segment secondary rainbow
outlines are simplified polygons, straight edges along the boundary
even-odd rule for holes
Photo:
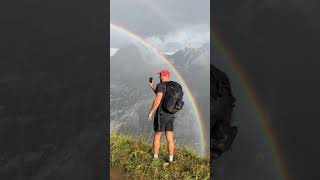
[[[151,50],[163,60],[173,71],[177,77],[181,82],[180,82],[183,87],[184,87],[186,95],[189,97],[193,108],[194,108],[197,122],[200,128],[201,152],[204,155],[206,152],[207,147],[204,139],[204,133],[203,120],[200,112],[197,106],[197,104],[187,84],[177,70],[168,59],[161,54],[158,50],[149,43],[144,40],[143,38],[121,26],[117,25],[113,23],[110,23],[110,28],[113,28],[119,31],[124,33],[133,38],[139,42],[145,47]]]

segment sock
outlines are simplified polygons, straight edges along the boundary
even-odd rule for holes
[[[171,155],[170,154],[169,159],[170,162],[173,161],[173,155]]]
[[[158,159],[158,154],[154,154],[154,159]]]

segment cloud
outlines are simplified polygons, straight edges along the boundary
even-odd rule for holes
[[[114,56],[119,49],[117,48],[110,48],[110,57]]]
[[[189,25],[182,28],[178,30],[171,32],[168,33],[164,35],[154,36],[147,38],[146,39],[147,42],[151,44],[163,53],[170,54],[185,48],[199,48],[203,45],[207,43],[210,43],[210,29],[209,25],[205,24],[201,25]]]

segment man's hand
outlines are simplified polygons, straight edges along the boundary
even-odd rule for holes
[[[147,120],[150,121],[151,121],[152,115],[154,113],[150,112],[149,113],[147,116]]]

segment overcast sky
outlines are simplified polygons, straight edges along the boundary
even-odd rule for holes
[[[150,36],[162,34],[177,30],[186,25],[209,24],[210,18],[210,0],[196,0],[198,1],[190,0],[177,1],[167,0],[134,0],[136,1],[128,0],[111,0],[110,5],[110,21],[121,25],[142,36]]]
[[[138,0],[134,1],[130,0],[112,0],[110,10],[111,8],[110,18],[111,22],[125,28],[143,38],[154,47],[163,53],[169,53],[171,54],[179,50],[186,48],[199,48],[205,44],[210,43],[210,15],[209,10],[210,1],[206,0],[194,1],[190,0],[184,1],[174,1],[164,0],[160,1],[148,0]],[[120,48],[117,42],[119,38],[113,38],[114,33],[111,30],[111,48]],[[113,49],[109,50],[114,52]]]

